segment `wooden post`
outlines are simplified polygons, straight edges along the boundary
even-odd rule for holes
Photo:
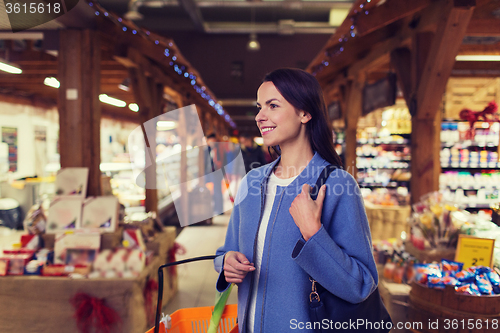
[[[145,125],[146,122],[162,114],[161,105],[163,97],[163,86],[154,82],[153,78],[148,78],[143,74],[144,70],[140,66],[136,68],[129,68],[129,72],[133,93],[136,101],[139,106],[140,121],[145,140],[146,162],[147,167],[145,170],[145,208],[146,212],[158,212],[157,178],[156,161],[156,122]],[[137,59],[138,55],[134,54],[133,52],[129,52],[129,56],[133,58],[132,60],[140,63],[144,63],[146,59]]]
[[[58,93],[58,103],[60,134],[59,138],[61,167],[89,167],[89,176],[87,192],[88,196],[101,196],[100,145],[100,123],[101,113],[99,97],[100,81],[100,42],[98,33],[91,30],[60,30],[60,36],[58,60],[58,78],[60,82],[60,87]]]
[[[439,189],[439,176],[441,172],[440,159],[440,136],[441,114],[438,112],[454,62],[474,9],[475,1],[471,0],[463,1],[450,1],[440,20],[435,34],[417,34],[413,40],[412,61],[412,98],[408,106],[412,115],[411,158],[411,187],[412,203],[418,202],[421,196]]]
[[[148,130],[148,137],[155,138],[155,140],[149,140],[149,150],[152,158],[151,163],[151,167],[148,168],[146,172],[145,207],[146,212],[154,212],[158,213],[158,196],[157,189],[158,187],[157,180],[156,147],[157,147],[156,140],[156,121]],[[147,118],[143,123],[162,114],[161,106],[163,91],[163,86],[150,81],[151,93],[151,107],[148,115],[141,115]]]
[[[345,153],[345,163],[344,167],[353,177],[357,179],[356,153],[357,141],[357,124],[362,112],[362,92],[364,81],[364,76],[359,74],[356,78],[348,83],[345,119],[346,127],[345,140],[346,144]]]

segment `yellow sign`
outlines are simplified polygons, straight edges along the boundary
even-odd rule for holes
[[[455,261],[464,263],[463,269],[466,269],[472,266],[487,266],[492,267],[493,259],[493,253],[495,240],[493,239],[480,238],[463,235],[460,235],[459,237],[456,254],[455,255]]]

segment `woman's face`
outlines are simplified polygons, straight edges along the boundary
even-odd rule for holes
[[[302,126],[310,119],[310,115],[303,111],[297,111],[280,93],[272,82],[264,82],[259,88],[257,94],[257,106],[259,111],[255,119],[256,121],[266,146],[274,146],[278,145],[282,146],[288,142],[292,142],[300,138],[301,132],[305,138],[305,126]]]

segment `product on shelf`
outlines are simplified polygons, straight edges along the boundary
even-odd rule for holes
[[[442,143],[451,144],[462,142],[469,145],[474,144],[483,145],[498,145],[499,141],[500,123],[496,122],[491,123],[485,122],[476,122],[474,125],[474,129],[472,138],[470,134],[470,125],[466,122],[450,122],[444,121],[441,125],[441,129],[440,138]]]
[[[487,208],[492,204],[499,202],[500,178],[500,172],[496,171],[479,173],[474,173],[463,171],[448,171],[440,175],[440,188],[444,196],[445,200],[452,201],[466,207],[478,207]]]
[[[408,187],[411,176],[410,167],[410,154],[409,141],[400,135],[391,135],[385,130],[378,132],[377,128],[369,127],[358,131],[357,137],[358,145],[356,149],[357,158],[356,163],[358,171],[357,179],[361,187],[389,187],[393,188],[402,187]]]
[[[415,281],[430,288],[443,289],[447,286],[453,286],[457,293],[462,293],[474,296],[491,295],[496,295],[500,290],[499,286],[500,278],[497,272],[493,268],[482,266],[477,266],[471,267],[463,271],[461,267],[462,263],[452,262],[457,267],[454,269],[448,269],[450,261],[444,260],[439,264],[435,263],[427,264],[415,264],[416,274]]]
[[[364,200],[374,205],[391,206],[405,206],[409,205],[409,200],[408,189],[405,187],[400,187],[396,189],[379,188],[375,189],[369,189],[363,188],[362,193]]]

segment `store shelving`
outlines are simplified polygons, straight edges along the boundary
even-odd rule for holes
[[[362,138],[357,140],[357,159],[356,163],[358,170],[358,182],[361,187],[374,188],[388,188],[409,187],[410,173],[410,160],[409,139],[405,138],[390,136],[380,138]]]
[[[452,200],[468,209],[486,209],[499,201],[500,179],[500,162],[498,158],[498,149],[500,124],[479,122],[474,125],[474,130],[470,131],[469,123],[446,121],[442,123],[440,160],[442,171],[440,178],[440,188],[448,199]]]

